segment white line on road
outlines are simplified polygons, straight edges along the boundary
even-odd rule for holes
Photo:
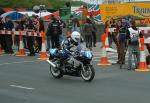
[[[113,63],[117,63],[117,61],[113,60],[108,60],[109,62],[115,64]],[[97,62],[101,60],[92,60]]]
[[[35,60],[33,61],[27,61],[15,62],[8,62],[0,64],[0,66],[5,65],[16,64],[27,63],[41,61],[39,60]]]
[[[16,85],[9,85],[12,87],[24,89],[30,90],[34,90],[36,88],[31,88],[22,86]]]

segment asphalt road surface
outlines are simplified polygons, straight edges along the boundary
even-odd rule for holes
[[[84,82],[81,78],[77,77],[65,76],[60,79],[54,79],[51,75],[49,71],[49,64],[44,61],[37,60],[38,56],[34,57],[24,57],[24,58],[6,55],[0,56],[0,103],[150,103],[150,72],[142,73],[141,72],[129,71],[125,69],[120,70],[117,64],[110,66],[105,67],[97,66],[99,59],[99,52],[94,51],[95,56],[93,60],[93,64],[95,69],[96,74],[94,79],[91,83]],[[116,53],[109,53],[109,57],[112,60],[117,60]]]

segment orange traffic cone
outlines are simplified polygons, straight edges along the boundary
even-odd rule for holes
[[[105,33],[103,34],[102,34],[100,38],[101,38],[102,43],[101,47],[102,49],[105,44],[106,37]]]
[[[145,56],[146,58],[144,50],[144,38],[140,38],[140,60],[139,64],[138,69],[134,70],[136,71],[143,72],[150,71],[148,68],[148,65],[147,67]]]
[[[22,31],[19,31],[19,37],[20,41],[19,46],[19,52],[15,54],[17,55],[15,56],[22,56],[20,57],[26,56],[25,50],[23,46],[22,33]]]
[[[101,37],[102,45],[102,54],[100,60],[100,61],[97,65],[101,66],[102,64],[102,66],[111,65],[111,62],[110,64],[107,57],[106,46],[105,44],[106,36],[104,33]]]
[[[42,47],[41,51],[39,55],[40,55],[40,58],[37,59],[43,60],[47,60],[48,58],[48,56],[46,52],[45,42],[45,38],[43,30],[41,33],[42,39]]]
[[[108,37],[108,28],[106,28],[105,39],[105,47],[106,49],[109,48],[109,44]]]

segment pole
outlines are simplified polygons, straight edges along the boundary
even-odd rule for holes
[[[41,17],[41,4],[40,6],[40,19]]]

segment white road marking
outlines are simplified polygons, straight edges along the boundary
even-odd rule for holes
[[[119,56],[115,55],[107,55],[108,58],[117,58]],[[102,56],[100,55],[94,55],[94,58],[100,58]],[[128,57],[127,55],[126,57]]]
[[[35,60],[33,61],[27,61],[15,62],[8,62],[0,64],[0,66],[5,65],[16,64],[27,63],[41,61],[39,60]]]
[[[9,85],[12,87],[24,89],[30,90],[34,90],[36,88],[31,88],[22,86],[16,85]]]
[[[117,63],[117,61],[115,60],[108,60],[109,62],[113,64]],[[101,60],[93,60],[91,61],[96,61],[97,62]]]

